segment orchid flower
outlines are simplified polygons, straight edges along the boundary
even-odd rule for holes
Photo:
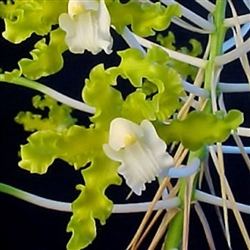
[[[66,32],[66,36],[65,41],[69,48],[72,53],[82,53],[86,50],[90,51],[92,54],[96,54],[103,50],[108,54],[112,52],[111,48],[113,43],[113,40],[110,34],[110,24],[111,20],[107,9],[104,0],[96,1],[98,0],[91,0],[87,1],[81,0],[69,0],[68,9],[68,14],[64,13],[59,16],[59,24],[60,28]]]
[[[164,176],[168,176],[177,178],[186,176],[195,173],[199,166],[199,160],[195,158],[195,162],[186,167],[175,169],[174,166],[174,161],[171,155],[166,152],[167,147],[164,141],[159,138],[154,127],[151,122],[147,120],[143,120],[140,125],[134,123],[123,118],[117,118],[112,121],[110,126],[109,143],[103,145],[103,149],[106,155],[113,160],[121,162],[121,164],[118,169],[118,173],[122,175],[125,179],[127,184],[136,195],[141,195],[141,192],[146,189],[145,184],[155,180],[155,177]]]

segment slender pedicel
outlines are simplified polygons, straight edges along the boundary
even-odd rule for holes
[[[241,152],[239,148],[240,147],[234,146],[227,146],[223,145],[222,148],[223,153],[230,154],[241,154]],[[249,154],[250,154],[250,147],[244,147],[246,153]],[[214,145],[213,147],[215,151],[217,151],[217,147]]]
[[[247,40],[238,47],[235,49],[223,55],[217,56],[215,60],[216,64],[220,66],[227,64],[239,58],[243,55],[250,51],[250,38],[247,39]]]
[[[220,91],[222,91],[223,93],[238,92],[250,92],[250,85],[247,83],[226,83],[222,82],[224,83],[220,83],[218,84]]]
[[[146,52],[140,44],[135,38],[131,32],[126,26],[123,31],[122,36],[128,45],[132,48],[136,48],[142,52],[144,56],[145,54],[146,56]]]
[[[196,2],[202,6],[203,7],[210,12],[213,12],[215,8],[215,5],[207,0],[201,0],[203,1],[197,0],[194,1]]]
[[[147,40],[133,33],[132,33],[137,41],[143,46],[147,48],[151,48],[153,46],[157,46],[159,47],[168,53],[170,57],[176,60],[181,61],[188,64],[195,66],[199,68],[205,68],[207,61],[207,60],[202,59],[187,55],[168,49],[160,45],[153,42]]]
[[[223,44],[222,51],[225,52],[229,50],[230,49],[235,46],[235,39],[236,38],[232,37],[231,38],[224,42]],[[244,24],[241,29],[241,36],[244,37],[245,37],[245,35],[249,32],[250,28],[250,22],[245,24]]]
[[[241,152],[241,154],[249,170],[250,170],[250,159],[246,151],[245,150],[244,144],[243,143],[241,139],[237,133],[233,131],[232,134],[234,140],[236,144],[239,148]]]
[[[11,79],[10,81],[6,79],[4,74],[0,74],[0,82],[6,82],[30,88],[36,90],[45,94],[64,104],[68,105],[68,106],[78,110],[93,114],[95,113],[95,108],[92,107],[86,104],[66,96],[38,82],[34,81],[21,77],[16,77]]]
[[[185,7],[173,0],[161,0],[161,2],[168,6],[169,5],[177,4],[181,7],[182,13],[183,16],[191,21],[195,24],[202,28],[203,29],[209,31],[213,31],[214,29],[214,25],[208,21],[204,19],[195,13],[193,12],[189,9]]]
[[[249,0],[243,0],[244,3],[249,10],[250,10],[250,4]]]
[[[222,198],[211,195],[207,193],[203,192],[199,190],[196,190],[195,193],[195,198],[199,201],[210,204],[222,207]],[[236,206],[239,211],[245,213],[250,214],[250,205],[243,204],[239,203],[236,203]],[[227,208],[231,208],[230,202],[227,200],[226,199],[226,204]]]
[[[239,136],[250,137],[250,128],[240,127],[237,129],[237,133]]]
[[[44,208],[49,209],[65,212],[70,212],[71,210],[71,203],[56,201],[48,199],[29,193],[6,184],[0,183],[0,192],[10,195],[30,203]]]
[[[232,29],[235,40],[236,47],[239,47],[242,43],[243,45],[244,40],[241,34],[241,28],[239,23],[238,16],[237,12],[233,3],[232,0],[228,0],[228,4],[229,4],[232,15],[235,20],[235,30],[234,28]],[[248,58],[246,54],[244,54],[239,58],[241,63],[241,65],[244,71],[247,78],[248,82],[250,82],[250,67]],[[249,17],[250,19],[250,16]]]
[[[209,93],[208,91],[198,87],[184,80],[181,81],[181,82],[186,91],[187,91],[201,97],[209,97]]]
[[[0,183],[0,192],[11,195],[15,197],[35,205],[49,209],[66,212],[71,212],[71,203],[63,202],[56,201],[48,199],[35,195],[29,193],[5,184]],[[114,205],[112,213],[125,213],[146,212],[151,204],[151,202],[144,202],[142,203],[119,204]],[[195,198],[199,201],[218,206],[222,206],[222,199],[207,193],[197,190],[195,192]],[[180,199],[177,197],[168,199],[162,200],[157,201],[153,209],[154,210],[166,209],[180,206]],[[236,206],[240,212],[250,214],[250,205],[248,205],[236,202]],[[231,209],[231,205],[228,200],[226,202],[227,208]]]
[[[35,205],[48,209],[65,212],[70,212],[72,211],[71,207],[71,203],[57,201],[41,197],[24,191],[2,183],[0,183],[0,192],[5,193]],[[149,207],[151,203],[152,202],[143,202],[145,203],[124,204],[120,204],[114,205],[112,213],[127,213],[146,212]],[[170,208],[177,207],[180,205],[180,200],[178,197],[174,197],[174,198],[163,200],[158,201],[153,209],[154,210],[166,209]]]
[[[204,30],[200,28],[198,28],[186,22],[180,18],[176,17],[173,17],[172,20],[172,22],[181,27],[187,30],[189,30],[197,33],[204,34],[208,34],[212,32],[210,31]]]
[[[146,202],[142,203],[126,204],[115,204],[113,208],[112,213],[128,213],[145,212],[147,211],[151,203],[152,202]],[[180,205],[180,199],[177,197],[173,197],[175,198],[172,198],[164,200],[159,200],[155,205],[153,208],[153,211],[157,210],[166,209],[177,207]]]
[[[244,14],[246,15],[237,16],[237,21],[240,25],[249,23],[250,21],[249,22],[250,18],[250,14]],[[224,20],[224,22],[225,26],[230,27],[235,26],[235,18],[233,17],[229,18],[228,18]]]

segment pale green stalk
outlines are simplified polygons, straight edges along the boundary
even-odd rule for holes
[[[0,183],[0,192],[7,194],[22,200],[41,207],[53,210],[67,212],[71,212],[71,203],[64,202],[47,199],[24,191],[11,186],[6,184]],[[119,204],[115,204],[113,208],[112,213],[129,213],[146,212],[150,206],[151,202],[143,202],[141,203]],[[202,202],[218,206],[222,206],[222,198],[214,196],[198,190],[195,190],[195,199]],[[180,206],[180,200],[177,196],[173,198],[171,198],[157,201],[154,207],[153,206],[153,211],[163,209],[168,209]],[[239,211],[250,215],[250,206],[245,204],[238,203],[236,202],[235,204]],[[226,202],[228,209],[233,209],[229,201]]]
[[[41,207],[54,210],[67,212],[71,211],[71,205],[70,203],[62,202],[51,200],[46,199],[29,193],[13,187],[12,186],[1,183],[0,184],[0,192],[5,193],[25,201]]]
[[[237,21],[238,21],[240,25],[249,23],[250,21],[249,22],[250,18],[250,14],[244,14],[246,15],[242,15],[237,17]],[[228,18],[224,20],[225,27],[226,26],[231,27],[235,26],[235,18],[231,17],[233,18]]]
[[[208,61],[205,68],[205,80],[204,78],[205,89],[212,92],[211,98],[215,98],[217,97],[212,95],[215,94],[216,86],[218,78],[220,72],[220,68],[215,62],[216,57],[222,53],[222,47],[224,40],[226,30],[223,24],[224,22],[225,16],[226,0],[218,0],[216,2],[215,9],[213,15],[213,19],[215,27],[215,31],[210,35],[210,44],[211,48]],[[184,210],[184,206],[185,194],[186,180],[182,180],[179,194],[178,196],[181,200],[180,211],[171,222],[165,239],[164,249],[167,250],[175,249],[179,249],[181,245],[182,235],[183,230]],[[190,153],[189,160],[190,160],[192,156]],[[194,188],[196,184],[194,181]],[[210,108],[210,112],[212,111]]]
[[[133,33],[132,33],[136,40],[143,46],[147,48],[150,48],[154,46],[160,47],[163,50],[167,52],[170,58],[186,63],[194,66],[200,68],[205,68],[207,61],[196,57],[187,55],[179,52],[168,49],[156,43],[150,41],[137,35]]]
[[[223,153],[230,154],[241,154],[241,151],[239,147],[237,146],[226,146],[222,145],[222,149]],[[250,154],[250,147],[244,147],[246,153],[249,154]],[[215,151],[217,151],[217,148],[215,144],[214,147],[213,145]]]
[[[215,63],[220,66],[222,66],[231,62],[246,54],[246,53],[250,51],[250,39],[249,37],[246,41],[241,44],[235,49],[223,55],[217,56],[215,59]]]
[[[65,212],[72,212],[71,205],[71,203],[64,202],[48,199],[29,193],[6,184],[0,183],[0,192],[4,193],[38,206],[48,209]],[[113,213],[132,213],[143,212],[147,211],[149,207],[151,204],[151,202],[144,202],[142,203],[118,204],[114,205],[112,212]],[[168,209],[176,207],[178,207],[180,203],[179,197],[175,197],[170,199],[158,201],[156,205],[154,206],[153,210]]]
[[[93,114],[95,112],[95,108],[91,107],[90,106],[86,104],[66,96],[42,84],[22,77],[15,77],[8,79],[4,74],[0,74],[0,82],[5,82],[25,87],[36,90],[53,98],[58,101],[71,107],[78,110]]]
[[[238,92],[250,92],[250,85],[247,83],[219,83],[219,88],[221,92],[226,93],[235,92],[233,93]]]
[[[215,29],[214,28],[213,24],[201,17],[184,6],[178,3],[179,6],[181,7],[182,13],[183,16],[188,19],[192,22],[205,30],[207,30],[211,32]],[[167,6],[175,4],[177,4],[177,2],[173,0],[161,0],[161,2],[165,4]]]
[[[209,1],[208,0],[204,0],[200,1],[201,0],[195,0],[195,2],[196,2],[202,6],[202,7],[206,9],[210,12],[213,12],[215,8],[215,5]]]

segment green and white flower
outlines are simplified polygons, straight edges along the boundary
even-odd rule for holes
[[[147,120],[143,120],[140,125],[134,123],[123,118],[117,118],[112,121],[110,126],[109,143],[102,146],[106,155],[113,160],[121,162],[121,164],[118,169],[118,173],[122,175],[125,179],[127,184],[136,195],[141,195],[141,192],[146,189],[145,184],[153,181],[156,177],[163,176],[170,176],[176,178],[187,176],[197,171],[200,161],[196,158],[188,167],[174,168],[174,162],[172,156],[168,153],[166,151],[167,146],[163,140],[159,138],[154,127],[151,122]]]
[[[60,15],[59,20],[59,25],[66,33],[66,37],[65,39],[70,51],[73,53],[82,53],[86,50],[90,51],[92,54],[96,54],[103,50],[108,54],[112,52],[111,47],[112,49],[113,40],[110,34],[110,22],[111,24],[110,16],[105,4],[105,1],[103,0],[98,1],[94,0],[85,1],[81,0],[70,0],[68,6],[68,13],[64,13]]]

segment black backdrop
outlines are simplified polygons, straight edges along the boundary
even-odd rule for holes
[[[75,185],[82,182],[80,174],[62,161],[57,160],[46,175],[31,174],[17,166],[18,160],[18,152],[20,144],[25,144],[28,133],[23,131],[22,127],[14,122],[13,119],[19,111],[34,110],[31,105],[31,98],[39,92],[5,83],[0,83],[0,106],[1,132],[0,143],[1,147],[0,160],[1,168],[0,181],[47,198],[71,202],[77,197],[78,193],[75,189]],[[27,203],[0,193],[0,226],[1,230],[0,239],[0,248],[4,250],[24,249],[29,250],[59,250],[64,249],[71,235],[65,230],[71,215],[67,213],[48,210]],[[64,53],[65,67],[61,72],[47,78],[41,78],[41,82],[76,99],[81,100],[81,92],[84,82],[84,78],[88,77],[89,72],[92,67],[104,61],[106,67],[118,64],[119,58],[113,53],[110,57],[101,52],[98,56],[93,56],[87,52],[83,55],[73,55],[68,52]],[[86,249],[125,249],[144,215],[139,213],[127,215],[111,215],[105,226],[97,225],[97,239]],[[227,175],[236,198],[240,202],[250,204],[249,199],[250,190],[249,179],[249,172],[240,156],[230,156],[226,155],[225,160]],[[0,43],[0,68],[11,70],[17,66],[17,61],[24,57],[28,57],[34,43],[38,38],[33,35],[30,40],[18,45],[13,45],[1,38]],[[191,211],[191,218],[189,250],[208,249],[203,231],[195,213]],[[236,108],[242,110],[245,114],[245,126],[250,126],[249,93],[243,94],[225,94],[227,109]],[[210,222],[217,249],[228,249],[226,244],[214,210],[212,206],[204,204],[203,207]],[[231,63],[222,76],[224,81],[232,82],[237,81],[246,81],[238,63]],[[113,186],[107,189],[107,195],[117,203],[124,203],[129,190],[125,185],[121,187]],[[229,216],[231,226],[233,249],[246,249],[234,218],[230,211]],[[157,187],[152,183],[149,191],[145,192],[141,198],[133,195],[129,202],[147,201],[152,198]],[[180,46],[187,45],[190,34],[182,30],[177,30],[173,25],[171,26],[179,39]],[[87,124],[88,116],[74,110],[74,114],[78,119],[78,124]],[[125,42],[114,34],[115,38],[114,48],[121,49],[126,48]],[[243,218],[250,232],[250,216],[243,214]],[[218,177],[212,167],[211,170],[215,183],[219,183]],[[128,84],[124,83],[122,90],[126,92],[130,91]],[[147,244],[150,240],[151,235],[140,249],[147,249]],[[202,43],[207,40],[197,34],[197,39],[202,39]],[[250,145],[249,140],[244,140],[245,145]],[[219,185],[216,185],[217,192],[219,195]],[[1,20],[1,30],[5,29]],[[207,189],[206,183],[202,188]]]

